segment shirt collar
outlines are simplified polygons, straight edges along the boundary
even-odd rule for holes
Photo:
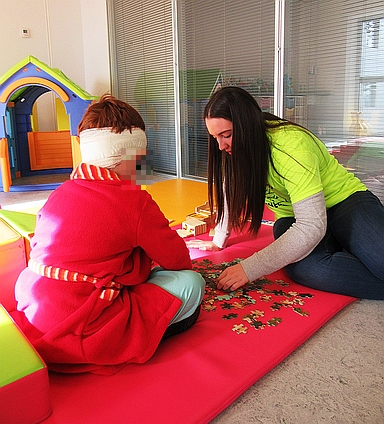
[[[118,174],[106,168],[101,167],[85,163],[80,163],[73,171],[70,176],[70,180],[80,179],[85,180],[108,181],[121,181],[121,180]]]

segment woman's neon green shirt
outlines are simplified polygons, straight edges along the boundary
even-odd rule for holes
[[[275,219],[294,216],[292,205],[323,190],[327,209],[337,204],[356,192],[367,190],[366,186],[350,172],[345,169],[327,150],[326,146],[317,138],[299,127],[291,126],[286,126],[267,131],[272,143],[271,151],[274,168],[271,164],[269,168],[265,203],[275,214]]]

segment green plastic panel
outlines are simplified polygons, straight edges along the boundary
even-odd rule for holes
[[[0,305],[0,388],[44,368],[45,364],[27,339],[13,321],[2,305]]]

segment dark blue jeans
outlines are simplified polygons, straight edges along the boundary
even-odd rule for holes
[[[303,285],[320,290],[368,299],[384,299],[384,208],[379,199],[369,191],[356,193],[327,211],[328,222],[326,235],[312,252],[305,258],[295,263],[289,264],[286,269],[290,277],[295,281]],[[274,235],[275,239],[280,236],[295,222],[295,218],[281,218],[274,224]]]

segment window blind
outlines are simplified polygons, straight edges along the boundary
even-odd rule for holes
[[[154,170],[176,174],[175,127],[181,134],[181,163],[183,177],[206,178],[207,148],[207,135],[202,116],[204,107],[212,91],[219,85],[238,85],[250,91],[255,97],[263,110],[274,112],[275,2],[268,0],[112,0],[114,24],[116,95],[133,104],[142,114],[146,122],[149,145],[154,151]],[[384,120],[384,13],[383,0],[286,0],[284,23],[283,117],[303,125],[318,135],[340,162],[362,179],[372,191],[384,198],[384,156],[383,152]],[[180,123],[175,121],[172,37],[172,3],[177,5],[177,20],[178,58],[177,56],[180,102]]]
[[[264,103],[272,105],[274,72],[274,2],[249,0],[236,1],[224,0],[212,0],[208,2],[204,0],[179,0],[179,51],[180,79],[182,152],[184,175],[205,178],[206,172],[208,148],[205,124],[202,118],[204,107],[214,89],[219,85],[234,85],[243,87],[252,93],[257,99],[265,97]]]
[[[172,37],[172,4],[170,0],[112,0],[111,14],[114,57],[110,58],[114,63],[115,72],[114,95],[130,104],[139,111],[145,121],[148,149],[153,150],[153,171],[172,174],[176,174],[175,114],[174,101],[173,46]]]
[[[365,182],[369,188],[384,199],[384,21],[384,9],[382,0],[346,0],[342,1],[322,0],[289,0],[286,5],[285,62],[285,117],[289,118],[296,117],[322,140],[341,163],[351,170]]]

